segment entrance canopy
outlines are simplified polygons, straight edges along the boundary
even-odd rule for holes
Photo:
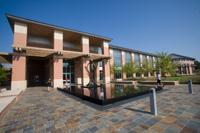
[[[81,58],[83,57],[89,59],[87,60],[95,61],[99,61],[106,60],[110,59],[110,56],[107,56],[99,54],[89,53],[87,54],[83,52],[69,51],[63,50],[65,51],[57,51],[52,49],[44,48],[39,48],[33,47],[27,46],[29,47],[19,47],[21,48],[14,47],[14,51],[17,51],[14,53],[0,53],[0,62],[3,63],[12,63],[12,55],[14,55],[20,53],[25,56],[40,57],[50,57],[54,55],[58,55],[59,58],[68,59],[74,59]]]

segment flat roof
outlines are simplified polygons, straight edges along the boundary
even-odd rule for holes
[[[141,50],[135,50],[130,48],[126,48],[114,45],[109,45],[109,47],[113,49],[117,49],[126,51],[136,53],[147,55],[158,57],[158,55],[152,53],[140,51]]]
[[[99,35],[94,34],[86,32],[79,31],[74,29],[68,28],[63,27],[50,24],[46,23],[33,20],[17,16],[16,16],[6,13],[6,16],[9,22],[13,32],[14,26],[13,28],[14,24],[15,21],[20,22],[22,22],[36,24],[44,26],[51,27],[51,28],[63,31],[66,31],[75,33],[91,37],[93,37],[105,40],[110,42],[113,39]]]
[[[184,59],[195,60],[195,58],[191,57],[178,54],[174,53],[170,54],[171,58],[174,59]]]

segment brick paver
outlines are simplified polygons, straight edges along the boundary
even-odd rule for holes
[[[74,132],[91,133],[95,132],[99,133],[106,132],[120,132],[124,133],[129,132],[150,132],[155,133],[159,132],[168,133],[174,133],[181,132],[185,133],[190,132],[200,132],[200,85],[194,85],[194,94],[188,94],[187,85],[181,85],[177,87],[171,86],[167,86],[165,90],[157,94],[158,112],[158,116],[154,116],[149,113],[149,97],[146,97],[131,101],[124,104],[114,105],[111,107],[106,109],[102,109],[80,99],[70,96],[58,91],[48,92],[46,88],[39,87],[27,89],[19,101],[13,106],[10,109],[4,118],[0,122],[0,132],[16,132],[20,133],[23,132],[27,133],[36,132],[55,132],[59,133],[66,132]]]

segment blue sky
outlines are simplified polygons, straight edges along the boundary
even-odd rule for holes
[[[200,0],[62,0],[21,0],[0,0],[0,51],[12,51],[11,46],[13,42],[13,37],[11,29],[5,16],[5,13],[9,13],[15,15],[56,25],[76,29],[82,31],[89,32],[109,37],[113,39],[111,43],[117,45],[138,50],[149,52],[158,52],[163,51],[171,53],[176,53],[194,57],[200,61]]]

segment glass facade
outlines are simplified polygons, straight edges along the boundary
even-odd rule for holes
[[[115,79],[121,79],[122,77],[122,70],[121,72],[122,66],[122,60],[121,62],[122,58],[121,55],[121,51],[117,50],[113,50],[113,54],[114,66],[117,67],[115,68],[119,70],[115,71],[114,75]]]
[[[134,60],[135,64],[139,66],[140,64],[140,58],[138,53],[134,53]]]
[[[153,63],[154,65],[153,58],[152,56],[149,56],[149,61],[148,61],[151,67],[153,68],[154,67]],[[150,76],[153,76],[153,72],[149,73],[152,75]]]
[[[147,56],[146,55],[142,55],[142,63],[144,64],[148,63],[147,60]]]
[[[121,55],[121,51],[117,50],[113,50],[114,66],[115,65],[116,66],[120,66],[121,68],[122,62],[121,59],[122,61]]]
[[[125,52],[125,64],[130,63],[131,63],[131,53],[129,52]],[[126,78],[132,78],[132,75],[128,73],[126,74]]]
[[[149,61],[148,61],[151,66],[153,67],[153,57],[151,56],[149,56]]]
[[[140,55],[138,53],[134,53],[134,63],[138,66],[140,66]],[[136,77],[140,77],[140,73],[137,72],[136,75]]]
[[[129,52],[125,52],[125,65],[127,63],[131,63],[131,53]]]
[[[142,55],[142,63],[143,65],[147,65],[148,61],[147,60],[147,56],[146,55]],[[148,72],[144,72],[144,77],[148,77]]]

